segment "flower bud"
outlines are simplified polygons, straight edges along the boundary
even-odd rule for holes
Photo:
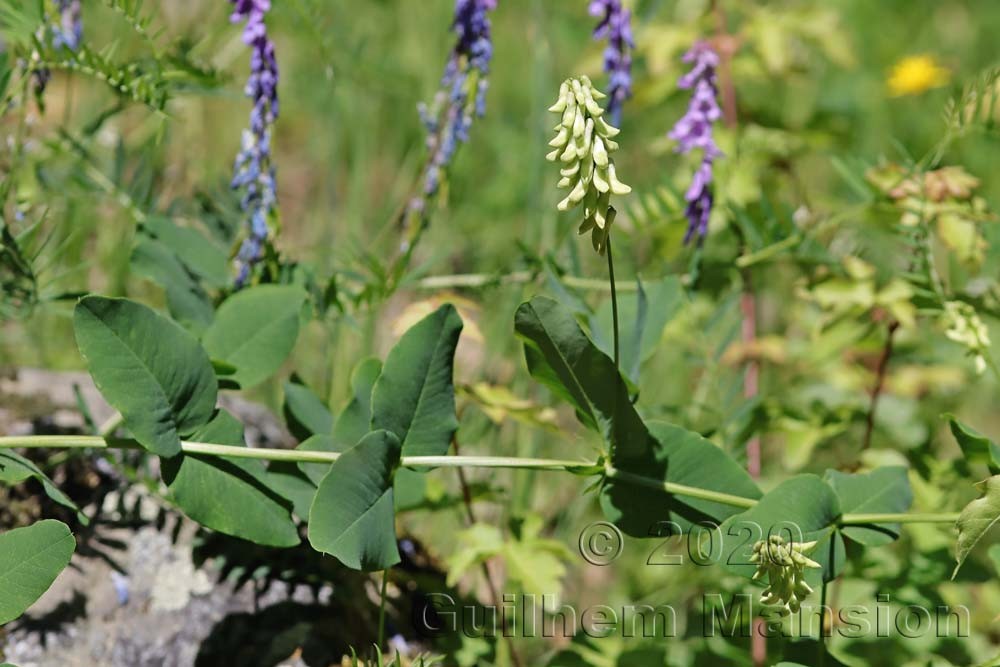
[[[779,614],[784,615],[798,612],[801,607],[801,602],[814,591],[805,580],[805,568],[821,568],[820,564],[806,556],[818,545],[815,541],[803,543],[787,542],[782,536],[772,535],[765,541],[759,541],[754,544],[750,561],[758,566],[752,578],[756,580],[762,580],[766,577],[768,583],[760,598],[760,602],[765,605],[780,607]]]

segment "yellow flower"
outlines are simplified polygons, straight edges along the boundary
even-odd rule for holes
[[[932,55],[916,55],[905,57],[894,66],[887,81],[891,96],[917,95],[925,92],[930,89],[946,85],[950,77],[950,71],[940,65]]]

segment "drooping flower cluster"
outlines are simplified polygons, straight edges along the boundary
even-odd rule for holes
[[[441,87],[429,109],[426,104],[419,105],[418,110],[428,133],[427,144],[430,157],[424,174],[423,195],[411,201],[411,208],[420,209],[430,197],[438,192],[443,172],[451,162],[459,144],[468,141],[473,116],[484,116],[490,62],[492,57],[491,24],[487,13],[496,8],[496,0],[456,0],[452,29],[458,37],[450,55],[441,82]]]
[[[709,218],[714,200],[711,186],[713,178],[713,161],[723,155],[713,139],[713,125],[722,116],[717,101],[716,70],[720,58],[706,42],[697,42],[683,57],[684,62],[693,64],[692,69],[679,79],[678,86],[683,89],[692,89],[692,96],[686,113],[675,125],[668,136],[678,142],[677,152],[686,154],[696,149],[702,149],[702,160],[685,195],[687,204],[685,214],[689,222],[685,243],[689,242],[694,235],[698,233],[700,242],[707,233]]]
[[[768,583],[759,601],[765,605],[776,605],[780,607],[779,613],[784,616],[799,611],[802,601],[814,591],[804,579],[805,568],[821,568],[820,564],[806,556],[817,546],[815,541],[802,543],[788,542],[780,535],[772,535],[766,540],[755,542],[750,562],[757,564],[757,570],[753,576],[753,580],[761,580],[766,576]]]
[[[613,211],[610,207],[610,194],[622,195],[631,192],[631,188],[618,180],[614,162],[608,155],[619,148],[618,143],[612,140],[620,131],[603,120],[604,110],[596,101],[608,97],[595,88],[587,76],[567,79],[561,86],[559,100],[548,110],[561,115],[561,119],[554,129],[558,135],[548,144],[554,148],[546,157],[550,161],[560,161],[563,165],[559,187],[569,189],[569,194],[557,205],[560,211],[570,210],[582,202],[584,206],[584,219],[579,230],[581,234],[591,231],[594,249],[603,254],[613,218]]]
[[[271,159],[271,132],[279,113],[278,86],[279,75],[274,46],[268,35],[264,18],[271,7],[271,0],[229,0],[234,6],[231,22],[246,21],[242,38],[244,43],[251,47],[251,71],[245,87],[245,95],[253,101],[249,127],[243,131],[241,149],[236,158],[231,186],[242,191],[241,208],[248,216],[248,229],[237,255],[237,287],[245,284],[254,265],[261,260],[268,233],[268,222],[275,210],[277,198],[275,172]]]
[[[624,9],[620,0],[591,0],[589,7],[590,15],[601,18],[593,34],[595,39],[607,39],[608,43],[604,52],[604,71],[609,75],[607,111],[614,125],[619,125],[621,120],[621,111],[624,101],[632,96],[631,66],[632,62],[629,50],[635,47],[632,35],[630,10]]]

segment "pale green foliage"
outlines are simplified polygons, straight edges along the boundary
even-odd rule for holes
[[[972,550],[1000,519],[1000,475],[989,478],[983,482],[983,497],[973,501],[962,511],[957,523],[958,531],[958,539],[956,557],[957,563],[953,572],[952,577],[956,575]]]
[[[571,554],[561,541],[541,537],[541,531],[543,526],[541,517],[532,513],[516,523],[514,535],[505,536],[497,526],[483,523],[478,523],[459,533],[457,549],[449,559],[448,583],[453,586],[475,566],[495,558],[501,559],[507,569],[510,579],[528,593],[551,596],[558,606],[562,588],[561,580],[566,572],[566,563],[571,559]]]

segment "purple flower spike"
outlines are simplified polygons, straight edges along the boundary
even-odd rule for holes
[[[591,0],[588,11],[591,16],[599,17],[600,21],[592,34],[597,40],[607,39],[608,44],[604,52],[604,70],[609,76],[607,111],[614,126],[620,126],[621,111],[624,101],[632,96],[631,61],[629,50],[635,47],[631,31],[630,12],[622,7],[621,0]]]
[[[713,139],[713,126],[720,119],[722,114],[717,102],[716,69],[720,58],[706,42],[698,42],[685,55],[682,61],[693,64],[692,69],[678,80],[679,88],[693,90],[687,111],[670,132],[668,137],[678,142],[676,151],[685,154],[699,148],[703,153],[702,162],[695,174],[685,196],[687,203],[685,214],[689,222],[685,243],[689,243],[696,233],[701,243],[707,233],[709,217],[714,200],[711,188],[713,163],[715,159],[723,155]]]
[[[275,210],[277,201],[275,170],[271,161],[271,131],[279,113],[278,87],[279,74],[273,42],[269,38],[264,18],[271,7],[271,0],[229,0],[234,6],[231,22],[246,21],[242,40],[251,47],[251,71],[245,87],[245,95],[254,102],[250,115],[249,128],[243,131],[241,149],[234,162],[234,174],[231,185],[235,189],[242,190],[241,208],[247,216],[247,234],[236,256],[237,271],[236,286],[241,287],[248,281],[253,266],[261,260],[268,235],[268,220]]]
[[[458,37],[446,65],[440,89],[431,105],[421,104],[418,108],[423,123],[428,132],[427,145],[430,155],[424,175],[423,196],[411,200],[410,210],[416,212],[423,211],[427,200],[438,192],[443,174],[452,160],[459,145],[467,141],[474,116],[485,115],[489,68],[493,50],[488,12],[496,8],[497,0],[456,0],[452,29]]]
[[[73,51],[78,49],[82,40],[82,28],[81,5],[80,0],[56,0],[59,12],[59,26],[54,26],[53,37],[53,45],[57,48],[65,47]]]

